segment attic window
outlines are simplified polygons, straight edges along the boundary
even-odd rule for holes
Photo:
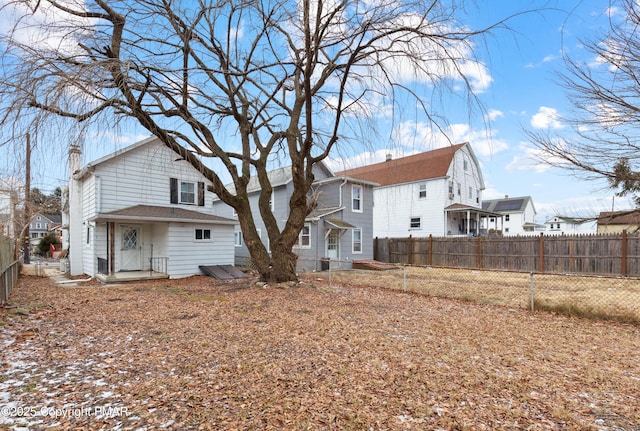
[[[180,203],[187,204],[195,204],[195,182],[180,182]]]
[[[465,159],[463,162],[464,171],[467,171],[468,169],[468,161]]]
[[[419,199],[423,199],[427,197],[427,187],[426,183],[421,183],[420,185],[419,183],[419,188],[418,195]]]
[[[204,182],[186,181],[180,181],[176,178],[170,178],[170,202],[173,204],[182,204],[204,206],[205,197],[204,194]]]

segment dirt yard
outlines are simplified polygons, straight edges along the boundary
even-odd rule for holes
[[[0,309],[0,429],[241,430],[640,430],[640,326],[565,317],[548,313],[358,286],[357,279],[334,286],[312,275],[297,287],[258,286],[251,281],[221,282],[205,277],[108,286],[64,287],[47,278],[23,277],[11,298],[11,308]]]

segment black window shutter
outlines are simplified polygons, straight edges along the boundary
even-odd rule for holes
[[[198,206],[204,206],[205,204],[204,182],[198,182]]]
[[[170,203],[175,204],[179,203],[178,202],[178,182],[177,178],[170,178]]]

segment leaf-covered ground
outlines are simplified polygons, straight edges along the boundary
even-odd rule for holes
[[[205,277],[117,285],[77,287],[57,285],[48,278],[23,277],[11,298],[12,307],[0,310],[0,429],[44,429],[387,430],[640,430],[640,327],[595,321],[357,286],[357,282],[333,286],[312,276],[296,287],[258,286],[250,281],[221,282]]]

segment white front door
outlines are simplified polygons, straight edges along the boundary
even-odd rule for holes
[[[331,230],[327,238],[327,246],[326,257],[330,259],[339,259],[339,230]]]
[[[132,225],[121,225],[121,271],[128,271],[141,270],[141,260],[140,226]]]

